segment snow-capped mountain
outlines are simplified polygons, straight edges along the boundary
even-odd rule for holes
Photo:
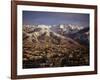
[[[60,41],[64,42],[71,45],[78,45],[79,47],[79,44],[75,41],[69,37],[62,35],[62,34],[51,29],[53,27],[46,25],[36,25],[34,26],[29,26],[31,27],[27,26],[29,27],[25,26],[24,25],[24,30],[23,35],[26,36],[27,35],[26,39],[28,36],[29,38],[28,37],[29,41],[33,42],[31,41],[42,42],[46,42],[45,39],[46,41],[48,37],[50,42],[51,40],[51,44],[55,39],[57,44],[57,41],[59,45]],[[55,27],[59,29],[55,29],[57,30],[60,31],[58,30],[63,28],[64,29],[61,25],[59,27]],[[68,28],[66,27],[65,27],[66,29]],[[29,32],[28,29],[27,28],[29,28]],[[26,27],[26,31],[25,29]],[[25,33],[26,32],[28,33]]]
[[[65,34],[72,34],[78,32],[78,31],[83,29],[85,27],[76,25],[68,24],[61,24],[59,25],[55,25],[52,27],[51,28],[52,30],[58,33],[63,32]]]
[[[24,25],[23,29],[24,33],[23,31],[24,37],[25,37],[27,33],[27,36],[29,36],[31,40],[32,42],[32,40],[35,41],[39,42],[40,41],[45,40],[46,36],[47,37],[50,39],[51,38],[56,39],[54,38],[61,39],[65,40],[69,42],[69,41],[73,43],[73,44],[77,44],[77,42],[80,43],[86,42],[84,44],[86,43],[86,45],[89,44],[89,28],[87,27],[84,28],[84,27],[76,25],[68,24],[61,24],[59,25],[51,25],[53,26],[49,25]]]
[[[89,29],[81,28],[79,26],[75,28],[73,27],[75,26],[61,25],[29,25],[24,25],[23,30],[23,68],[35,68],[52,67],[58,67],[73,66],[88,65],[89,63],[89,58],[88,56],[89,50],[87,46],[85,46],[82,44],[80,43],[84,43],[84,45],[86,41],[87,43],[87,39],[89,36]]]
[[[59,34],[51,30],[51,26],[48,26],[48,25],[37,25],[37,26],[30,26],[30,27],[28,26],[28,27],[26,26],[23,27],[26,28],[26,32],[28,32],[28,33],[32,33],[32,35],[37,36],[38,37],[44,34],[45,34],[45,36],[47,36],[50,37],[51,32],[54,35],[58,37],[65,38]],[[27,29],[27,28],[29,28]],[[29,30],[28,29],[29,29]],[[28,30],[28,31],[27,30]]]
[[[73,39],[81,44],[86,45],[88,45],[89,48],[89,27],[87,27],[75,33],[69,35],[70,38],[74,38]],[[68,36],[68,35],[67,34],[67,36]]]

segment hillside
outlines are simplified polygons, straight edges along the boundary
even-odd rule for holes
[[[50,25],[35,25],[29,26],[31,25],[25,25],[23,28],[23,68],[32,68],[49,67],[59,67],[70,66],[74,66],[89,65],[89,59],[88,54],[89,56],[88,52],[89,54],[88,48],[87,48],[83,45],[81,44],[76,40],[71,37],[67,36],[67,33],[68,35],[73,33],[73,34],[82,30],[83,28],[81,27],[80,29],[79,27],[75,28],[70,27],[66,26],[64,27],[60,25],[53,25],[53,27]],[[66,33],[66,36],[63,34],[66,30],[67,32]],[[68,32],[68,30],[69,30],[71,31]],[[65,31],[65,27],[66,29]],[[63,31],[60,31],[61,30]]]

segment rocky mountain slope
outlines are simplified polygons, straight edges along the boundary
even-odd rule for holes
[[[81,34],[81,30],[83,30],[83,27],[75,27],[75,28],[71,26],[71,27],[63,25],[52,25],[54,26],[48,25],[24,25],[23,30],[23,68],[32,68],[49,67],[59,67],[70,66],[74,66],[89,65],[89,59],[88,55],[89,51],[85,46],[81,44],[76,40],[75,41],[75,37],[72,38],[73,34],[76,34],[75,36],[77,37],[77,33]],[[69,35],[70,33],[71,37],[67,35]]]

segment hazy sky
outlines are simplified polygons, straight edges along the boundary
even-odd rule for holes
[[[25,25],[40,24],[50,25],[63,24],[72,24],[85,26],[89,26],[89,14],[85,14],[75,13],[68,13],[54,12],[44,12],[30,11],[23,11],[23,24]]]

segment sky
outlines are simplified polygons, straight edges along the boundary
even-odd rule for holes
[[[29,25],[38,24],[51,25],[66,24],[71,24],[83,26],[89,26],[89,14],[77,13],[69,13],[55,12],[47,12],[33,11],[23,11],[23,25]]]

